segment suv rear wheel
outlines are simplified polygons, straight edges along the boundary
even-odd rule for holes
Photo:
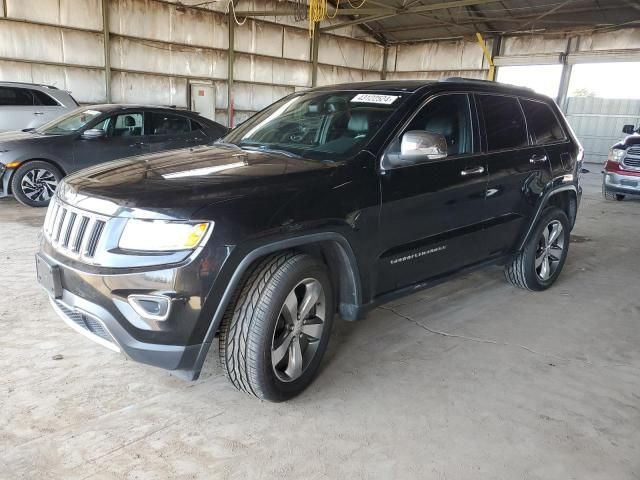
[[[22,204],[33,207],[46,207],[49,203],[59,183],[63,176],[59,169],[47,162],[43,161],[30,161],[22,165],[17,169],[12,178],[11,183],[12,192],[15,198]]]
[[[553,284],[559,275],[566,260],[569,247],[570,233],[569,221],[565,213],[557,207],[551,207],[544,212],[537,224],[533,233],[522,250],[505,269],[505,275],[508,281],[518,287],[535,291],[545,290]]]
[[[309,255],[289,252],[271,256],[262,261],[249,276],[234,303],[225,315],[220,331],[219,341],[221,362],[226,375],[235,387],[259,398],[271,401],[284,401],[300,393],[311,383],[317,372],[328,343],[335,309],[333,291],[327,266],[319,260]]]

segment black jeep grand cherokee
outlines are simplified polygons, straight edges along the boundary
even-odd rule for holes
[[[37,264],[39,281],[49,292],[54,309],[75,329],[107,347],[123,352],[134,360],[171,370],[191,380],[198,377],[212,342],[218,337],[221,362],[231,382],[238,388],[265,400],[281,401],[300,393],[313,379],[326,349],[335,312],[347,320],[356,320],[374,306],[464,272],[490,264],[504,264],[508,281],[529,290],[545,290],[556,280],[564,264],[580,198],[581,147],[553,101],[530,90],[478,81],[450,79],[441,82],[389,81],[325,87],[291,95],[260,112],[223,138],[221,143],[106,163],[65,178],[46,216]]]

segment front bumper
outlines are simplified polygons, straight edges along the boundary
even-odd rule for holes
[[[605,189],[614,193],[627,194],[640,195],[640,175],[634,175],[608,171],[603,172],[604,176],[603,180]]]
[[[142,271],[133,269],[106,270],[85,265],[81,271],[78,264],[57,254],[44,239],[38,256],[59,271],[60,291],[56,294],[48,291],[53,309],[72,328],[95,342],[114,351],[118,351],[135,361],[173,371],[177,375],[187,379],[194,379],[199,372],[193,370],[203,349],[204,336],[211,323],[211,308],[216,309],[209,301],[209,308],[205,309],[216,276],[228,253],[228,249],[207,248],[197,257],[179,265]],[[161,295],[171,299],[168,313],[164,319],[144,318],[130,301],[131,295]]]
[[[5,168],[4,164],[0,164],[0,198],[3,198],[9,196],[9,185],[11,174],[13,170]]]

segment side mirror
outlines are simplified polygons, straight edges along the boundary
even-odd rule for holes
[[[634,125],[633,125],[628,124],[623,126],[622,132],[626,134],[633,134],[635,129],[634,130]]]
[[[88,129],[82,133],[81,138],[88,140],[90,140],[99,138],[103,138],[107,135],[106,134],[103,130],[99,129]]]
[[[447,143],[445,137],[440,134],[432,132],[419,130],[407,131],[402,137],[400,148],[400,154],[403,160],[409,161],[432,160],[445,158],[447,155]]]

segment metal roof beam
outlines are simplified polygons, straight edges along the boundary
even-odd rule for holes
[[[322,31],[329,31],[339,29],[343,27],[362,24],[367,22],[379,20],[397,15],[397,13],[392,13],[390,14],[374,15],[362,17],[360,18],[345,22],[327,26],[320,29]]]

